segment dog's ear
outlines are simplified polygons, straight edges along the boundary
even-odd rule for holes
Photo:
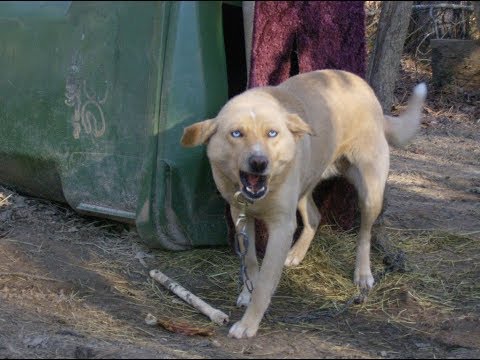
[[[287,126],[294,136],[296,140],[300,139],[303,135],[307,134],[314,135],[313,129],[297,115],[295,114],[288,114],[287,121]]]
[[[192,147],[207,143],[211,136],[216,132],[217,126],[215,119],[210,119],[200,122],[199,122],[185,128],[183,135],[181,139],[181,144],[186,147]]]

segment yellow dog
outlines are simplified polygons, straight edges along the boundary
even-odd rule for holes
[[[238,204],[232,200],[234,195],[239,190],[253,202],[247,209],[247,233],[250,239],[246,260],[248,275],[255,285],[252,293],[244,286],[236,304],[248,306],[242,319],[231,327],[229,335],[236,338],[251,337],[255,335],[280,279],[283,266],[297,265],[303,260],[320,222],[320,215],[312,197],[312,191],[320,181],[335,175],[344,175],[357,189],[361,214],[361,224],[358,238],[354,282],[361,288],[370,289],[374,283],[370,267],[370,248],[371,228],[381,210],[385,185],[389,169],[389,144],[402,145],[412,137],[418,128],[427,88],[423,83],[416,86],[405,113],[398,117],[385,116],[373,91],[363,79],[348,72],[332,70],[322,70],[297,75],[277,86],[253,88],[231,99],[221,110],[216,118],[203,121],[185,128],[181,143],[185,146],[208,144],[207,152],[216,185],[224,198],[231,206],[231,215],[235,222],[239,213]],[[263,219],[268,228],[269,238],[261,270],[256,259],[254,217]],[[305,226],[297,242],[291,247],[294,232],[296,228],[296,212],[298,208]]]

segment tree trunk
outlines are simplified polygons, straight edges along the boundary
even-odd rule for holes
[[[382,7],[375,44],[370,56],[367,74],[367,79],[374,90],[385,112],[389,112],[393,102],[393,95],[395,83],[399,69],[402,52],[408,28],[413,1],[384,1]]]

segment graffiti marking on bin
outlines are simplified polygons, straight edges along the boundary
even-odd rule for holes
[[[104,113],[102,107],[107,101],[109,93],[108,81],[105,81],[106,87],[102,98],[99,97],[94,90],[88,88],[86,80],[80,80],[78,76],[79,68],[77,65],[72,65],[70,69],[70,73],[66,80],[65,104],[70,107],[74,107],[74,112],[71,119],[73,130],[73,137],[79,140],[82,130],[87,134],[92,134],[94,137],[98,138],[104,135],[106,128],[106,122]]]

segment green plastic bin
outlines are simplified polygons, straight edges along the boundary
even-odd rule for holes
[[[215,115],[227,99],[227,72],[222,27],[222,2],[69,2],[40,1],[36,2],[0,2],[0,183],[37,196],[65,202],[78,212],[136,224],[139,234],[149,246],[177,250],[206,245],[226,244],[226,227],[224,219],[224,204],[214,185],[204,148],[184,149],[178,144],[184,127]]]

